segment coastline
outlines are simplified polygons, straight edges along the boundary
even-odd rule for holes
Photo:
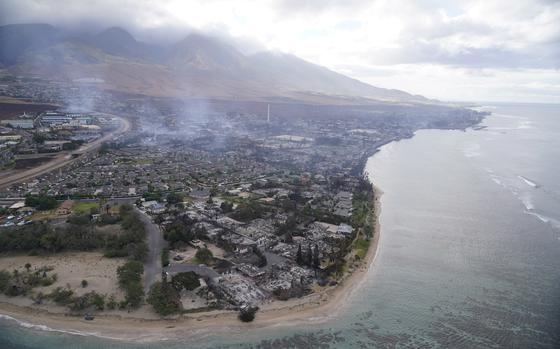
[[[380,230],[379,215],[380,217],[382,191],[373,184],[374,196],[374,235],[366,255],[357,268],[343,277],[336,286],[331,286],[305,297],[284,301],[276,301],[262,305],[253,323],[243,323],[238,320],[236,311],[215,311],[182,315],[164,319],[145,318],[118,314],[97,314],[94,321],[87,321],[80,317],[46,311],[46,310],[0,302],[0,318],[12,319],[24,327],[52,332],[57,332],[136,342],[151,342],[183,337],[188,334],[194,341],[216,332],[238,332],[250,329],[258,329],[274,327],[295,326],[299,324],[320,324],[335,316],[342,310],[348,299],[362,284],[369,269],[373,266],[379,247]]]

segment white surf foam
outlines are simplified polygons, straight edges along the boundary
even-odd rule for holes
[[[537,213],[533,211],[526,211],[527,214],[534,216],[540,220],[541,222],[549,224],[554,228],[560,230],[560,221],[556,219]]]
[[[525,194],[525,195],[520,196],[520,198],[523,204],[528,211],[534,210],[535,207],[533,203],[532,198],[530,195]]]
[[[20,326],[25,328],[43,331],[52,332],[57,332],[85,336],[93,336],[97,333],[84,332],[80,331],[55,329],[45,325],[35,324],[19,320],[15,318],[8,315],[0,314],[0,319],[14,321]]]
[[[538,184],[531,180],[523,176],[520,175],[516,176],[529,186],[533,187],[534,188],[538,188]]]
[[[69,330],[57,329],[49,327],[45,325],[35,324],[17,319],[11,316],[3,314],[0,314],[0,320],[6,320],[15,322],[19,326],[28,329],[47,332],[51,332],[65,334],[81,336],[88,336],[116,340],[120,340],[121,338],[112,337],[108,336],[104,336],[96,332],[89,332],[74,330]]]

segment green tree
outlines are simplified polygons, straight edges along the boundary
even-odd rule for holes
[[[165,267],[169,266],[170,262],[170,252],[168,248],[163,248],[161,254],[161,262],[163,267]]]
[[[144,296],[143,288],[141,282],[141,278],[143,271],[143,264],[138,261],[130,261],[121,266],[117,270],[119,285],[125,292],[125,304],[131,307],[138,307],[141,303]]]
[[[34,133],[32,137],[33,141],[36,143],[43,144],[46,139],[45,135],[44,135],[40,133]]]
[[[85,226],[91,223],[91,220],[89,215],[85,214],[83,215],[73,215],[68,218],[67,222],[71,224],[76,225]]]
[[[199,278],[197,274],[193,272],[182,272],[184,273],[179,273],[173,276],[171,281],[171,285],[179,292],[184,289],[189,290],[193,290],[200,286]]]
[[[112,293],[108,300],[107,304],[107,308],[110,310],[112,310],[116,309],[117,305],[117,303],[114,295]]]
[[[251,322],[255,319],[255,315],[258,309],[257,307],[248,307],[241,310],[239,314],[239,319],[244,322]]]
[[[243,202],[238,205],[236,209],[232,212],[231,216],[235,219],[240,221],[244,221],[244,222],[260,218],[264,215],[265,211],[264,207],[255,201],[249,201],[247,202]]]
[[[167,195],[167,202],[170,204],[176,204],[183,201],[183,196],[177,193],[173,192]]]
[[[182,310],[182,306],[179,294],[175,288],[170,286],[167,282],[163,281],[161,282],[156,282],[151,288],[148,296],[147,301],[154,309],[158,314],[165,316],[177,313]]]
[[[10,273],[4,270],[3,270],[1,271],[0,272],[0,292],[5,292],[8,287],[9,287],[12,276]]]
[[[58,287],[52,291],[48,296],[50,298],[56,303],[60,305],[67,305],[74,300],[73,299],[74,292],[73,291],[69,289],[65,289],[61,287]]]
[[[44,194],[42,194],[37,196],[31,195],[27,195],[25,201],[25,205],[28,206],[33,207],[39,210],[48,210],[53,209],[57,207],[58,203],[54,197],[51,197]]]
[[[95,309],[100,311],[104,310],[105,306],[105,296],[94,292],[91,303],[95,308]]]
[[[201,263],[208,264],[212,262],[214,257],[212,253],[208,248],[204,247],[199,249],[198,249],[195,255],[196,259]]]
[[[194,222],[189,221],[185,221],[181,219],[177,219],[167,227],[164,233],[164,238],[173,246],[180,243],[187,243],[191,241],[195,238],[193,230],[193,226]]]

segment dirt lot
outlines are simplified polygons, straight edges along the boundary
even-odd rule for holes
[[[180,250],[171,250],[170,257],[172,259],[177,255],[184,257],[181,261],[177,262],[178,261],[171,261],[175,263],[189,263],[193,262],[197,249],[192,247],[187,247]],[[206,244],[207,248],[211,251],[214,257],[219,258],[223,258],[225,251],[213,244]]]
[[[26,113],[34,115],[48,110],[52,110],[57,108],[57,106],[45,104],[39,104],[29,103],[25,101],[6,97],[0,97],[0,120],[9,119],[16,117],[26,112]]]
[[[9,256],[4,256],[0,257],[0,270],[12,271],[16,269],[23,271],[26,263],[31,263],[31,270],[45,266],[55,267],[52,273],[56,273],[58,277],[57,281],[51,286],[35,288],[34,291],[39,292],[48,293],[53,289],[59,286],[65,288],[68,284],[79,295],[94,290],[99,293],[103,294],[121,296],[122,292],[118,287],[116,269],[121,265],[125,263],[125,259],[119,258],[104,258],[100,252],[75,252],[71,253],[64,253],[48,256],[29,256],[25,255]],[[85,289],[81,287],[81,280],[87,280],[88,285]]]

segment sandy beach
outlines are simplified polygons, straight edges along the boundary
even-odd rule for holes
[[[305,325],[321,323],[337,315],[345,305],[347,300],[362,284],[368,271],[374,264],[379,246],[380,230],[379,222],[381,189],[374,187],[375,197],[374,207],[375,217],[374,237],[366,255],[359,266],[342,278],[337,286],[327,287],[311,295],[286,301],[276,301],[262,305],[253,323],[241,323],[237,317],[238,313],[231,311],[214,311],[202,313],[188,314],[162,319],[149,312],[147,306],[130,313],[120,312],[97,314],[94,321],[87,321],[80,317],[19,304],[9,303],[2,299],[0,303],[0,313],[35,328],[64,332],[130,341],[149,342],[186,336],[195,340],[216,332],[237,332],[272,327]]]

